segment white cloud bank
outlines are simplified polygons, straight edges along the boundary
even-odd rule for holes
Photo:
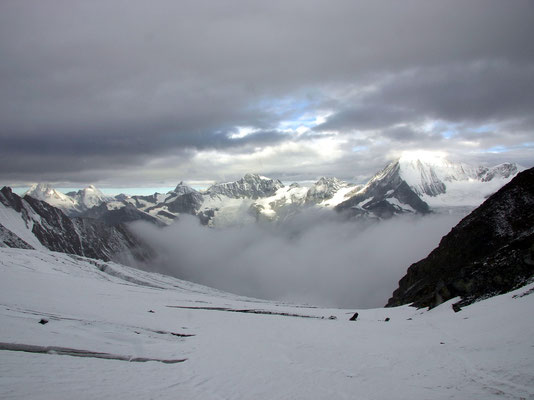
[[[174,225],[162,229],[140,223],[131,227],[153,246],[158,254],[158,259],[150,265],[150,269],[231,292],[254,297],[306,303],[325,306],[363,308],[380,307],[385,304],[409,265],[424,257],[438,245],[439,241],[461,218],[457,215],[439,215],[420,217],[406,216],[376,223],[335,220],[330,214],[308,212],[281,224],[253,225],[221,229],[211,229],[200,225],[195,217],[184,216]]]

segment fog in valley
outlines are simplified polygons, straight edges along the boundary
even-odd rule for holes
[[[311,210],[277,223],[249,224],[237,227],[209,228],[200,224],[197,218],[186,215],[180,216],[180,220],[162,229],[146,223],[136,222],[130,227],[154,248],[157,254],[157,259],[152,261],[145,268],[242,295],[260,298],[303,303],[322,306],[353,308],[383,307],[411,263],[416,262],[428,254],[461,218],[457,215],[403,216],[383,221],[366,221],[342,220],[331,212]]]

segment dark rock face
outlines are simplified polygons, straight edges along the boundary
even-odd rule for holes
[[[203,202],[203,197],[198,191],[192,191],[178,196],[172,201],[166,203],[168,211],[176,213],[184,213],[188,214],[195,215],[201,206]]]
[[[387,199],[393,199],[412,208],[417,213],[425,214],[430,212],[428,204],[421,199],[400,176],[399,171],[400,167],[398,163],[392,163],[380,172],[368,183],[364,189],[358,192],[347,200],[336,206],[336,211],[341,212],[345,212],[353,216],[362,216],[372,214],[381,218],[387,218],[393,215],[406,212],[403,208],[387,201]]]
[[[31,231],[41,243],[50,250],[99,259],[106,261],[113,260],[123,261],[132,257],[139,260],[148,259],[151,255],[151,250],[128,230],[124,225],[110,226],[99,220],[88,218],[69,218],[60,210],[44,202],[28,196],[21,198],[12,192],[10,188],[4,187],[0,192],[0,201],[5,206],[13,209],[19,213],[27,225],[32,227]],[[13,242],[13,247],[28,248]]]
[[[134,206],[139,209],[140,209],[147,206],[142,202],[144,202],[155,205],[158,204],[158,198],[156,192],[155,194],[142,196],[143,195],[137,195],[131,196],[131,198],[134,202]],[[122,203],[126,203],[128,199],[128,196],[122,194],[116,196],[115,199],[124,202]]]
[[[139,210],[133,204],[127,204],[123,207],[118,209],[109,210],[104,202],[101,206],[96,206],[88,210],[80,216],[100,220],[110,226],[115,226],[129,222],[140,221],[150,222],[161,227],[162,224],[159,220],[144,212]]]
[[[418,307],[433,307],[451,298],[459,296],[463,298],[459,305],[469,304],[477,299],[507,292],[520,286],[534,276],[534,168],[520,173],[510,182],[489,198],[443,237],[438,247],[431,252],[428,257],[410,266],[406,275],[400,280],[398,288],[388,302],[387,306],[394,306],[411,303]]]
[[[218,209],[207,209],[209,210],[204,210],[198,213],[197,216],[199,219],[202,225],[208,225],[210,221],[214,218],[215,214],[215,211],[218,211]]]
[[[0,223],[0,247],[20,248],[23,249],[33,249],[33,247],[6,228]]]

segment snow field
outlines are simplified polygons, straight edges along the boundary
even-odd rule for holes
[[[315,308],[244,298],[166,276],[140,271],[112,263],[105,263],[59,253],[32,250],[0,249],[0,342],[65,347],[139,357],[166,358],[188,358],[181,364],[143,363],[0,350],[0,399],[93,399],[97,398],[138,399],[514,399],[534,399],[534,320],[531,316],[534,295],[517,296],[534,288],[533,284],[511,293],[479,302],[454,313],[449,302],[429,311],[415,309],[407,306],[389,309],[351,310]],[[319,319],[201,309],[197,307],[298,314]],[[356,310],[360,313],[357,322],[348,321]],[[49,321],[45,326],[38,323],[42,317]],[[182,338],[171,333],[194,335]]]

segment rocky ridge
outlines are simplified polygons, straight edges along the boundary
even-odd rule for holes
[[[56,207],[27,195],[23,198],[12,192],[10,188],[5,187],[0,190],[0,201],[3,211],[0,219],[1,235],[3,245],[9,247],[34,248],[38,245],[50,250],[104,260],[104,261],[115,260],[128,263],[133,260],[145,260],[151,255],[151,250],[134,235],[122,224],[111,226],[98,219],[77,217],[69,217]],[[8,227],[17,230],[15,232]]]
[[[534,168],[520,173],[511,181],[490,197],[479,207],[466,217],[446,235],[442,239],[438,247],[424,259],[410,266],[406,274],[399,282],[399,286],[388,301],[387,306],[395,306],[405,304],[412,304],[417,307],[433,307],[454,297],[462,297],[458,305],[468,304],[481,298],[510,291],[522,285],[534,276]]]
[[[112,199],[103,195],[94,186],[66,196],[45,185],[39,190],[30,190],[28,194],[34,193],[38,198],[58,207],[71,216],[87,216],[98,218],[105,216],[119,222],[125,222],[137,219],[158,223],[170,224],[182,214],[196,215],[203,224],[225,226],[263,220],[272,221],[281,220],[311,207],[333,209],[351,218],[389,218],[395,215],[408,213],[427,214],[436,208],[453,206],[458,198],[462,199],[460,212],[465,213],[465,209],[472,209],[482,202],[486,194],[492,194],[518,172],[517,165],[509,163],[490,168],[451,162],[440,156],[430,156],[423,154],[424,157],[404,156],[392,162],[374,176],[364,185],[356,185],[331,177],[323,177],[308,188],[293,184],[286,187],[281,181],[254,174],[247,174],[238,181],[214,184],[204,191],[198,191],[180,182],[173,191],[145,196],[133,196],[119,195]],[[470,186],[477,186],[473,192],[478,196],[469,195]],[[132,212],[133,205],[140,213]],[[126,208],[122,213],[115,210]],[[97,208],[92,211],[90,204]],[[109,213],[103,207],[105,203]]]

